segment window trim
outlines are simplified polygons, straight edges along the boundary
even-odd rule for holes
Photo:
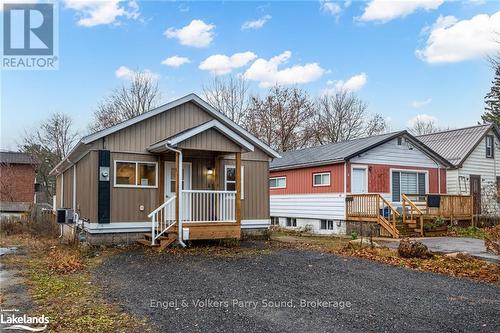
[[[336,222],[332,219],[321,219],[320,222],[320,230],[324,230],[328,231],[335,230],[335,226],[334,222]],[[325,227],[327,228],[322,228],[323,220],[325,223]],[[331,224],[332,228],[329,228],[329,225],[331,221]]]
[[[114,160],[113,177],[113,186],[119,188],[139,188],[158,189],[158,162],[150,161],[144,161],[124,160]],[[117,174],[117,163],[126,163],[135,164],[136,183],[135,185],[125,184],[116,184]],[[155,186],[145,185],[136,185],[139,180],[139,171],[138,164],[146,164],[155,165]]]
[[[227,164],[224,167],[224,190],[227,191],[227,182],[228,184],[227,175],[227,170],[228,168],[232,168],[236,169],[235,165]],[[242,164],[241,169],[241,200],[244,200],[244,167]],[[236,178],[234,182],[235,186],[235,190],[236,188]],[[228,181],[231,183],[233,183],[233,181]]]
[[[312,174],[312,179],[313,187],[320,187],[331,186],[331,172],[329,171],[325,172],[317,172]],[[326,175],[330,176],[327,178],[329,179],[328,184],[315,184],[315,177],[318,175],[322,175],[321,176]]]
[[[291,228],[297,227],[297,218],[293,217],[286,217],[285,226],[288,227],[293,227]],[[290,225],[288,225],[288,221],[290,221]],[[293,222],[295,223],[292,223]]]
[[[390,190],[391,202],[396,203],[400,203],[403,201],[392,201],[393,195],[393,188],[392,173],[395,172],[401,172],[416,173],[417,175],[417,190],[418,188],[418,174],[420,173],[424,173],[426,178],[425,187],[425,194],[429,193],[429,187],[430,181],[429,176],[429,172],[428,170],[408,169],[394,168],[390,168],[389,174],[390,182],[389,187],[390,185]],[[401,192],[401,182],[400,184],[400,194]]]
[[[280,186],[272,187],[269,185],[269,188],[272,189],[283,189],[287,187],[287,177],[285,176],[279,176],[275,177],[271,177],[270,176],[269,181],[277,179],[283,179],[285,180],[285,184],[284,186]]]
[[[494,159],[494,136],[492,135],[486,135],[485,138],[485,154],[486,158],[490,159]],[[488,142],[489,138],[491,141],[491,155],[488,155]]]

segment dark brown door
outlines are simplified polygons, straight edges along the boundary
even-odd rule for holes
[[[470,175],[470,193],[473,197],[474,207],[473,212],[474,210],[474,214],[481,214],[481,176],[477,175]]]

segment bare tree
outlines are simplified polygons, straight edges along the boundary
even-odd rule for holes
[[[247,117],[245,123],[248,130],[272,147],[279,151],[285,151],[292,150],[304,147],[310,144],[311,128],[314,112],[314,105],[306,91],[296,88],[290,88],[275,86],[268,91],[268,95],[263,98],[253,96],[250,100]]]
[[[28,154],[34,161],[38,161],[37,175],[43,182],[44,187],[46,191],[47,197],[51,197],[54,193],[54,181],[53,177],[49,176],[50,171],[68,154],[78,139],[78,132],[74,129],[71,117],[62,113],[53,113],[34,130],[26,133],[20,146],[20,150]]]
[[[346,91],[339,91],[332,95],[326,95],[320,98],[317,102],[317,108],[316,119],[314,127],[314,138],[316,143],[323,144],[349,140],[363,136],[379,134],[385,131],[387,126],[385,121],[381,115],[377,114],[370,116],[367,112],[367,104],[353,94]]]
[[[429,134],[441,131],[442,130],[438,125],[436,120],[432,118],[426,118],[418,116],[411,121],[411,125],[408,129],[411,133],[418,136],[418,135],[422,135]]]
[[[1,175],[0,180],[0,201],[5,202],[13,202],[15,197],[16,190],[15,185],[13,181],[15,174],[13,167],[9,164],[0,164]]]
[[[212,79],[208,84],[203,87],[203,91],[206,99],[209,103],[236,123],[242,124],[248,107],[248,99],[247,95],[248,91],[248,83],[242,76],[229,76],[221,77],[217,76]]]
[[[129,119],[149,111],[159,104],[160,94],[157,82],[149,73],[143,72],[136,72],[132,77],[130,83],[126,84],[115,90],[109,96],[104,99],[94,112],[94,119],[89,128],[92,133],[112,126]]]

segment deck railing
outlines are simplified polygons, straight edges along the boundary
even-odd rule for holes
[[[176,215],[175,202],[176,196],[174,195],[153,211],[147,216],[150,218],[152,223],[152,236],[151,234],[152,241],[152,245],[155,245],[155,241],[161,236],[176,223]]]
[[[222,191],[200,190],[182,190],[182,201],[183,221],[188,223],[193,222],[236,222],[236,215],[235,211],[236,203],[236,191]]]
[[[347,219],[351,219],[365,221],[371,221],[376,222],[380,225],[395,238],[399,237],[399,232],[396,226],[396,222],[400,215],[392,204],[379,194],[375,193],[376,194],[362,194],[348,195],[346,198],[346,213]]]
[[[473,214],[473,197],[469,195],[461,195],[443,194],[439,195],[439,207],[428,207],[428,198],[429,194],[423,195],[409,194],[405,194],[407,201],[411,201],[415,206],[419,208],[422,214],[434,217],[441,217],[447,219],[464,219],[472,218]]]

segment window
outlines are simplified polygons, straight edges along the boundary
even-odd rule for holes
[[[279,225],[279,217],[271,216],[271,225]]]
[[[330,173],[328,172],[326,173],[317,173],[313,174],[313,186],[329,186],[330,184]]]
[[[333,230],[334,228],[334,221],[332,220],[321,220],[320,223],[320,229],[323,230]]]
[[[226,164],[225,169],[224,187],[226,191],[236,191],[236,169],[234,165],[227,165]],[[242,165],[241,170],[241,199],[244,199],[244,168]]]
[[[286,218],[286,226],[289,227],[295,227],[297,226],[296,219],[297,218]]]
[[[280,188],[286,188],[286,177],[273,177],[269,179],[269,186],[271,189]]]
[[[146,162],[124,161],[115,161],[115,187],[157,187],[157,162]]]
[[[494,138],[492,135],[488,135],[485,137],[486,147],[486,158],[494,158]]]
[[[402,145],[402,140],[403,142],[402,137],[398,137],[397,140],[397,145],[400,146]]]
[[[401,194],[414,194],[425,195],[427,187],[426,182],[426,173],[413,172],[409,171],[392,171],[392,202],[401,202]]]

